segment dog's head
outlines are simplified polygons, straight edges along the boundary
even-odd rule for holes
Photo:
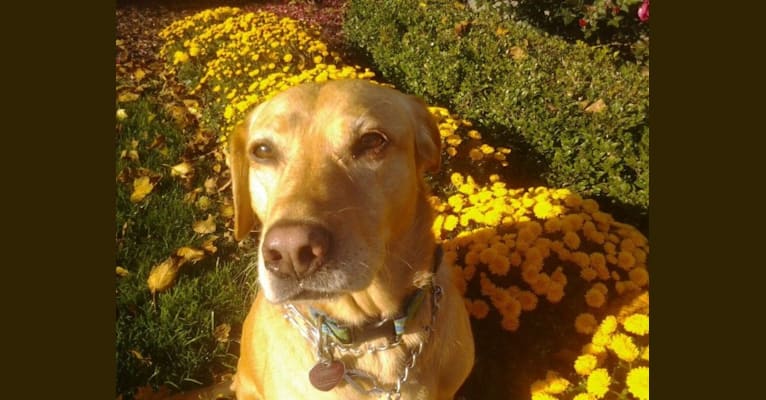
[[[273,303],[297,299],[331,298],[341,293],[365,289],[384,267],[390,245],[406,235],[418,217],[416,209],[424,200],[422,176],[425,171],[438,169],[440,161],[440,138],[436,124],[422,101],[389,88],[359,80],[343,80],[320,84],[307,84],[289,89],[257,107],[232,134],[230,160],[235,209],[235,239],[245,238],[259,219],[261,224],[258,264],[258,275],[265,297]]]

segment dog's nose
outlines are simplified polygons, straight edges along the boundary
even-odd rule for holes
[[[262,250],[262,255],[266,268],[282,277],[292,276],[296,278],[301,278],[312,273],[326,261],[331,245],[331,235],[328,230],[318,225],[298,223],[287,223],[272,226],[265,235]]]

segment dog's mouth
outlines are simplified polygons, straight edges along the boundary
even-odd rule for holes
[[[280,303],[296,301],[311,301],[332,299],[343,294],[361,290],[368,286],[372,279],[372,272],[365,263],[328,263],[315,270],[312,274],[303,277],[287,276],[275,273],[264,267],[262,261],[259,270],[259,279],[261,288],[264,292],[265,297],[272,303]]]

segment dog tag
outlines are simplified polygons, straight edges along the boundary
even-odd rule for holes
[[[334,360],[328,363],[318,362],[309,372],[309,379],[312,385],[317,389],[321,391],[329,391],[339,384],[345,373],[345,367],[343,363]]]

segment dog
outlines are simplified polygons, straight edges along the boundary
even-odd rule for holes
[[[288,89],[256,107],[231,134],[229,155],[234,205],[234,239],[243,240],[256,225],[260,225],[257,264],[259,290],[243,325],[239,360],[232,387],[238,399],[452,399],[474,366],[474,343],[465,303],[452,280],[452,267],[443,264],[432,231],[433,214],[423,174],[440,168],[441,141],[436,123],[422,100],[385,86],[361,80],[340,80],[317,84],[304,84]]]

